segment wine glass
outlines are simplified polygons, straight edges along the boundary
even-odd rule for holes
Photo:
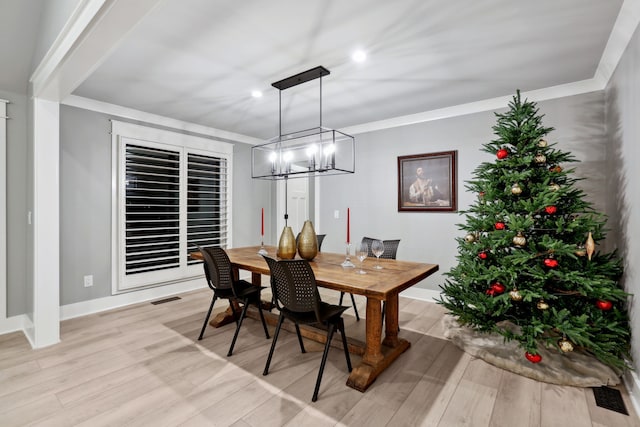
[[[358,246],[357,248],[356,255],[358,259],[360,262],[360,270],[356,272],[359,274],[368,274],[362,268],[364,260],[367,258],[368,254],[368,247],[367,243],[363,242],[361,242]]]
[[[379,260],[380,256],[384,253],[384,244],[382,240],[377,240],[377,239],[372,242],[371,247],[371,252],[376,256],[377,260],[377,264],[374,268],[378,270],[384,268],[380,265],[379,264]]]

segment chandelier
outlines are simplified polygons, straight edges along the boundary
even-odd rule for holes
[[[339,174],[354,173],[355,167],[355,158],[354,137],[339,131],[325,127],[322,123],[322,77],[331,73],[326,68],[319,66],[271,84],[279,90],[279,135],[262,144],[252,147],[252,178],[275,180],[313,176],[335,175]],[[282,91],[297,85],[319,79],[319,126],[282,135]]]

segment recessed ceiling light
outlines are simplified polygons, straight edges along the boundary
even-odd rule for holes
[[[367,56],[366,52],[360,49],[355,51],[354,51],[352,55],[352,60],[359,63],[363,62],[366,60]]]
[[[254,90],[251,92],[251,96],[254,98],[261,98],[263,95],[261,91],[257,90]]]

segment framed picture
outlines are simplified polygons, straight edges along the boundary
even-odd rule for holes
[[[457,151],[442,152],[403,156],[398,156],[398,211],[427,211],[436,212],[448,211],[453,212],[457,210],[456,182],[456,159]]]

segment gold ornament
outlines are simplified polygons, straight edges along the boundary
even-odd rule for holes
[[[475,235],[471,233],[470,233],[465,236],[465,241],[469,243],[473,243],[476,239]]]
[[[586,254],[586,250],[584,246],[584,245],[579,244],[581,245],[578,245],[576,250],[574,252],[575,255],[581,257],[585,256]]]
[[[548,144],[546,140],[544,139],[540,139],[538,142],[538,147],[543,148],[547,147]]]
[[[547,304],[544,300],[540,300],[537,304],[537,308],[541,310],[547,310],[549,307],[548,302]]]
[[[521,231],[518,231],[516,236],[514,236],[512,240],[515,245],[521,247],[526,245],[526,239],[522,233]]]
[[[559,190],[560,189],[560,185],[557,184],[552,182],[549,186],[552,191],[554,191],[554,192]]]
[[[546,156],[540,152],[538,152],[534,158],[535,163],[540,164],[544,164],[546,161]]]
[[[519,184],[520,183],[514,183],[511,188],[511,193],[514,195],[519,195],[522,193],[522,189]]]
[[[574,350],[574,346],[573,345],[570,341],[565,338],[562,339],[558,341],[558,345],[561,351],[564,353],[572,352]]]
[[[593,233],[589,232],[587,240],[585,243],[586,252],[589,260],[591,260],[592,256],[595,251],[595,243],[593,239],[592,234]]]
[[[514,288],[513,290],[509,292],[510,297],[512,300],[517,302],[522,300],[523,298],[522,294],[516,289]]]

